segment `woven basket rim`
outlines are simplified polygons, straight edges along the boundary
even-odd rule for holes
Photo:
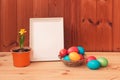
[[[80,66],[83,62],[84,64],[85,58],[84,56],[84,59],[76,61],[66,61],[62,59],[64,58],[60,57],[60,55],[57,56],[61,59],[60,60],[67,66],[74,67]]]

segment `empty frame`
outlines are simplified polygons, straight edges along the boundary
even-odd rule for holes
[[[60,49],[64,48],[64,35],[63,30],[64,32],[63,27],[63,18],[30,18],[30,47],[31,47],[33,51],[31,55],[31,61],[48,61],[59,60],[58,56],[59,52]]]

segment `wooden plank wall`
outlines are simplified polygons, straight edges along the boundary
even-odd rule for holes
[[[81,28],[80,30],[81,34],[80,34],[81,36],[79,41],[80,41],[83,46],[85,46],[88,51],[112,51],[112,25],[109,25],[109,23],[112,23],[112,0],[91,0],[93,1],[89,0],[82,0],[81,3]]]
[[[34,0],[33,3],[33,16],[34,18],[43,17],[48,17],[49,13],[48,8],[48,2],[49,4],[48,0]]]
[[[97,12],[97,20],[99,23],[100,24],[96,25],[97,29],[97,33],[95,34],[97,34],[96,39],[97,39],[97,43],[96,47],[97,49],[95,50],[104,51],[112,51],[112,36],[113,38],[112,33],[113,28],[112,23],[113,23],[112,20],[112,0],[97,0],[97,10],[96,8]]]
[[[96,42],[97,44],[96,39],[96,30],[97,28],[95,24],[96,22],[96,0],[90,1],[92,0],[81,0],[81,19],[80,34],[80,39],[79,37],[80,41],[79,39],[81,45],[85,47],[87,47],[85,48],[89,51],[93,51],[91,50],[95,51],[96,47]]]
[[[114,0],[113,5],[114,6],[113,9],[113,50],[116,51],[120,51],[120,0]]]
[[[1,32],[1,0],[0,1],[0,51],[2,51],[2,48],[1,45],[2,47],[1,42],[1,35],[2,37]]]
[[[74,45],[76,46],[79,45],[83,46],[86,50],[87,51],[120,51],[120,27],[119,29],[120,23],[120,1],[118,0],[0,0],[0,51],[7,51],[12,47],[18,45],[16,44],[17,40],[17,33],[20,28],[24,28],[27,29],[28,33],[26,34],[26,38],[25,45],[29,45],[29,18],[57,17],[64,17],[64,28],[65,44],[65,48],[67,48]]]
[[[16,4],[16,0],[2,0],[0,1],[1,3],[0,7],[1,5],[1,13],[0,22],[1,20],[0,30],[1,34],[0,32],[1,37],[0,41],[1,47],[1,51],[9,51],[9,49],[16,45],[16,40],[17,36],[16,38],[17,30],[16,32],[17,28],[16,26],[17,24],[17,16],[16,11],[17,9]]]
[[[80,0],[65,0],[64,3],[64,24],[65,28],[64,26],[65,40],[65,47],[67,48],[74,45],[78,45],[78,38],[80,33],[78,28],[80,27],[80,22],[79,24],[80,20],[79,22],[80,18],[80,13],[79,15],[80,11],[80,7],[79,3],[80,5]]]
[[[27,31],[25,43],[25,45],[27,45],[28,47],[29,43],[29,20],[32,16],[33,18],[33,0],[17,0],[17,31],[21,29],[21,28],[25,28]]]
[[[63,17],[64,13],[64,0],[48,0],[48,16],[51,17]]]

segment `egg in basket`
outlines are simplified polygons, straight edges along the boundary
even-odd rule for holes
[[[69,48],[67,49],[69,50],[65,49],[61,49],[58,56],[59,56],[60,60],[66,65],[72,67],[80,66],[82,63],[83,65],[83,63],[85,59],[84,55],[85,57],[85,51],[83,47],[81,46],[73,46]]]

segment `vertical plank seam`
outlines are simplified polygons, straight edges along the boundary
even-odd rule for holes
[[[1,50],[1,0],[0,1],[0,52]]]
[[[50,11],[49,13],[50,9],[49,11],[50,4],[50,0],[48,0],[48,17],[50,17]]]
[[[65,47],[65,0],[63,0],[64,4],[63,5],[64,10],[63,11],[63,29],[64,35],[63,33],[64,37],[63,35],[64,39],[64,49]]]
[[[3,8],[3,2],[4,1],[0,0],[1,1],[0,4],[1,2],[0,7],[0,40],[1,38],[0,45],[1,51],[4,51],[2,49],[3,47],[2,46],[3,42],[2,37],[2,31],[3,33],[2,27],[3,23],[2,25],[2,20],[3,16],[2,18],[3,11],[2,6]]]
[[[112,25],[113,23],[112,28],[112,50],[111,50],[113,53],[114,49],[114,38],[113,40],[114,36],[113,34],[114,32],[114,28],[113,27],[114,23],[113,19],[114,13],[114,0],[112,0]]]
[[[16,26],[17,28],[16,28],[18,32],[18,11],[17,12],[18,8],[18,3],[17,5],[18,1],[17,3],[18,0],[16,0]],[[15,36],[18,38],[18,35]],[[18,44],[17,38],[16,41]]]

